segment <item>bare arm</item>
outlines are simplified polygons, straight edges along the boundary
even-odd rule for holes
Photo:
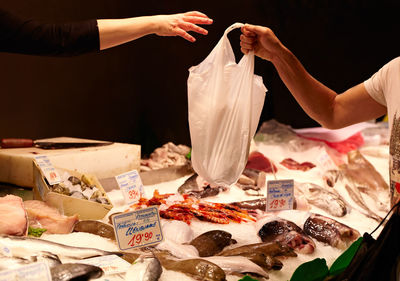
[[[120,19],[103,19],[97,20],[100,40],[100,50],[102,50],[128,42],[150,34],[156,34],[162,36],[180,36],[193,43],[196,39],[187,32],[192,31],[206,35],[208,30],[196,25],[198,24],[211,24],[212,20],[202,13],[196,11],[171,15],[164,15],[148,16]]]
[[[246,25],[242,29],[241,42],[242,52],[246,53],[250,50],[254,50],[256,55],[273,63],[279,74],[286,86],[300,105],[309,116],[325,127],[333,129],[339,128],[363,121],[370,120],[381,116],[386,112],[386,108],[374,100],[367,92],[363,84],[360,84],[350,89],[339,95],[334,91],[325,86],[310,75],[295,56],[283,45],[269,28],[258,26]]]

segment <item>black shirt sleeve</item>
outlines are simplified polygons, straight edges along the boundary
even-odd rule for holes
[[[96,19],[78,22],[66,23],[44,23],[33,20],[24,19],[0,9],[0,52],[6,52],[36,55],[55,56],[72,56],[90,52],[99,51],[100,47],[99,38],[99,33]]]

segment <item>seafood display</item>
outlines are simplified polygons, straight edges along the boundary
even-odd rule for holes
[[[125,280],[138,281],[157,281],[162,273],[162,267],[160,262],[157,257],[152,254],[143,254],[138,257],[133,263],[127,271],[125,275]]]
[[[326,243],[330,245],[344,250],[348,248],[350,244],[360,237],[360,233],[356,230],[333,219],[317,214],[311,214],[304,224],[304,231],[309,235],[319,241]]]
[[[343,164],[340,168],[341,171],[345,180],[347,180],[349,186],[353,187],[353,190],[355,190],[354,186],[363,193],[371,197],[376,204],[378,209],[387,212],[389,209],[390,204],[389,203],[390,198],[387,194],[389,187],[383,178],[366,158],[361,155],[360,151],[356,150],[351,151],[347,154],[348,158],[348,164]]]
[[[187,157],[191,150],[189,146],[183,145],[176,145],[172,142],[168,142],[161,147],[156,149],[151,153],[149,158],[141,160],[141,171],[147,171],[149,170],[165,168],[173,166],[179,166],[184,165],[188,163],[188,157]]]
[[[382,153],[382,148],[375,154],[371,148],[367,157],[359,151],[352,151],[347,154],[331,154],[333,149],[322,142],[300,137],[292,130],[273,121],[261,128],[256,138],[246,166],[237,182],[227,187],[211,186],[189,169],[173,181],[165,181],[169,176],[152,179],[154,174],[148,173],[142,196],[135,204],[127,205],[118,199],[123,197],[119,190],[112,190],[107,193],[97,190],[88,177],[77,177],[64,173],[62,183],[52,186],[52,190],[69,196],[106,204],[113,202],[107,216],[99,220],[67,215],[41,201],[31,200],[22,201],[19,196],[9,195],[0,198],[0,271],[19,268],[41,261],[48,265],[53,280],[87,280],[92,279],[153,281],[162,280],[183,280],[236,281],[247,275],[259,281],[266,280],[276,281],[289,280],[296,267],[315,258],[325,258],[330,265],[363,233],[373,230],[389,205],[389,189],[384,178],[372,164]],[[120,251],[111,215],[142,209],[150,206],[158,206],[163,239],[159,244]],[[163,174],[173,171],[165,169],[182,165],[190,166],[189,147],[168,143],[141,162],[143,171],[163,170]],[[293,179],[294,185],[294,210],[267,211],[267,181]],[[104,260],[111,256],[126,264],[120,272],[108,272],[104,268],[114,270],[114,263],[99,267],[85,264],[87,258]],[[30,237],[29,227],[45,231],[39,239]]]
[[[78,232],[85,232],[95,234],[108,239],[115,240],[115,235],[113,226],[109,224],[94,220],[82,220],[77,222],[74,226],[73,231]]]
[[[51,253],[61,258],[64,257],[77,260],[92,257],[97,256],[117,254],[113,252],[109,252],[101,250],[95,248],[77,247],[70,246],[37,238],[15,236],[5,235],[0,235],[0,243],[8,248],[12,253],[14,257],[18,257],[23,258],[29,256],[34,256],[38,253],[43,251]]]
[[[110,204],[110,203],[104,191],[98,187],[92,179],[88,175],[83,175],[79,178],[71,175],[67,172],[65,172],[61,175],[63,182],[49,186],[50,191],[73,197],[74,198],[89,200],[95,202],[103,204]]]
[[[190,242],[190,245],[194,246],[198,251],[200,257],[207,257],[216,255],[226,247],[237,242],[231,238],[232,236],[231,234],[225,231],[219,230],[212,230],[214,231],[209,231],[202,234],[197,237]]]
[[[226,274],[224,270],[216,264],[207,260],[198,258],[196,259],[188,259],[180,260],[174,259],[166,255],[161,253],[162,254],[155,254],[165,269],[175,271],[181,272],[197,280],[214,281],[226,281]]]
[[[7,195],[0,198],[0,234],[19,235],[25,235],[28,230],[28,221],[26,211],[25,211],[22,199],[20,197],[12,195]]]
[[[280,162],[280,164],[291,170],[296,170],[307,171],[315,167],[316,167],[313,163],[306,161],[308,162],[304,162],[300,163],[290,158],[286,158]]]
[[[331,215],[337,217],[343,217],[347,212],[347,207],[345,202],[343,198],[333,189],[328,190],[328,189],[317,185],[312,183],[303,183],[297,185],[298,191],[303,194],[306,199],[309,203],[318,207],[327,212]]]
[[[98,278],[103,275],[103,270],[99,267],[91,265],[86,264],[74,263],[64,263],[66,264],[61,264],[51,268],[50,269],[52,281],[58,281],[81,280],[86,280]]]
[[[181,194],[185,194],[193,196],[197,198],[203,198],[212,196],[216,196],[220,191],[224,191],[228,188],[220,186],[212,187],[199,176],[195,174],[190,177],[178,188],[178,192]]]
[[[155,190],[152,198],[149,199],[141,198],[137,204],[133,205],[133,209],[137,209],[143,207],[147,207],[153,205],[160,205],[159,211],[162,218],[180,220],[190,224],[191,220],[195,218],[199,220],[223,224],[228,224],[231,222],[239,223],[243,221],[255,221],[255,218],[248,214],[246,210],[243,210],[231,204],[218,203],[214,203],[203,201],[187,196],[176,197],[175,194],[161,194],[156,190]]]
[[[78,221],[78,215],[70,216],[61,215],[57,209],[50,206],[45,203],[45,202],[37,200],[24,200],[24,206],[28,216],[29,222],[29,227],[42,228],[46,229],[46,233],[56,233],[54,234],[68,233],[72,232],[74,226]]]
[[[282,243],[287,245],[300,253],[307,254],[311,254],[314,250],[316,246],[313,240],[298,226],[294,223],[283,219],[279,219],[268,222],[262,226],[258,233],[263,242],[270,242],[274,241]]]
[[[249,154],[248,159],[246,166],[247,169],[252,169],[260,171],[263,171],[267,173],[272,173],[277,171],[277,169],[273,162],[263,154],[262,153],[257,151],[254,151]]]

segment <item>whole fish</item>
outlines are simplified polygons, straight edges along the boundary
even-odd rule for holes
[[[94,220],[83,220],[76,223],[73,230],[76,232],[85,232],[95,234],[105,238],[115,240],[115,235],[113,226],[109,224]]]
[[[298,187],[305,197],[308,202],[313,205],[329,213],[330,215],[338,217],[343,217],[347,212],[346,203],[338,193],[333,189],[329,190],[312,183],[302,183],[298,185]]]
[[[297,255],[292,248],[286,245],[279,242],[273,241],[275,242],[265,242],[252,244],[244,245],[237,247],[223,250],[223,251],[217,255],[226,256],[232,256],[243,255],[249,253],[261,253],[270,256],[275,257],[277,256],[296,257]]]
[[[164,239],[164,240],[155,247],[158,250],[163,250],[167,251],[172,255],[178,258],[186,259],[189,258],[195,258],[199,257],[199,253],[197,249],[194,246],[185,244],[181,244],[169,239],[165,238]]]
[[[276,241],[287,245],[297,251],[304,254],[309,254],[313,253],[315,248],[315,244],[313,240],[298,226],[293,222],[282,219],[278,219],[273,221],[268,222],[262,226],[258,233],[259,236],[263,242],[269,242]]]
[[[241,201],[230,203],[242,209],[251,210],[257,210],[265,211],[266,209],[266,197],[252,200]]]
[[[218,230],[213,230],[204,233],[198,236],[189,243],[193,246],[198,250],[199,257],[205,257],[212,256],[220,252],[223,248],[237,242],[235,240],[231,239],[232,235],[226,231]]]
[[[121,255],[120,253],[104,251],[99,249],[94,248],[76,247],[66,245],[37,238],[15,236],[5,235],[0,235],[0,243],[7,247],[11,250],[13,256],[20,257],[33,256],[40,252],[44,251],[49,252],[56,255],[61,258],[64,257],[74,259],[82,259],[97,256],[116,254],[117,255]]]
[[[125,280],[130,281],[157,281],[160,277],[162,273],[162,267],[160,261],[152,254],[144,254],[139,257],[130,267],[127,271],[125,276]]]
[[[366,194],[371,197],[377,206],[378,210],[382,211],[387,212],[390,205],[389,200],[390,199],[389,192],[389,187],[388,185],[381,175],[367,159],[363,157],[359,150],[355,150],[348,153],[348,164],[344,164],[339,167],[342,172],[344,177],[348,182],[349,186],[355,186],[362,192]]]
[[[342,164],[341,170],[330,170],[325,173],[323,177],[325,182],[328,187],[332,187],[336,192],[341,194],[343,199],[348,205],[362,213],[366,216],[379,222],[383,219],[371,209],[364,200],[364,199],[360,191],[360,187],[351,180],[350,174],[356,173],[356,171],[348,172],[345,171],[347,166]]]
[[[99,267],[92,265],[76,263],[64,263],[66,264],[61,264],[50,269],[52,281],[58,281],[81,280],[88,280],[94,278],[100,278],[103,274],[103,270]]]
[[[356,230],[333,219],[317,214],[311,214],[304,224],[304,231],[309,235],[317,240],[328,244],[332,246],[343,250],[348,248],[352,242],[354,242],[359,236],[360,238],[360,233]]]
[[[267,273],[263,268],[251,261],[245,257],[241,256],[231,256],[227,257],[221,256],[213,256],[211,257],[205,257],[204,259],[213,263],[217,265],[227,272],[234,273],[254,273],[263,277],[267,278],[269,277]]]
[[[226,281],[226,275],[223,269],[214,263],[203,259],[190,259],[180,260],[174,259],[164,254],[156,254],[160,261],[162,265],[165,269],[170,270],[177,271],[185,274],[197,280],[208,281]]]
[[[221,186],[213,187],[211,187],[208,183],[204,181],[202,177],[201,177],[196,174],[194,174],[185,181],[178,189],[178,193],[183,194],[188,194],[193,196],[197,198],[202,198],[214,196],[218,195],[221,190],[223,191],[227,188]]]

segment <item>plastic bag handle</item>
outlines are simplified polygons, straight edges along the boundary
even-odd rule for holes
[[[224,35],[226,37],[228,33],[234,29],[243,27],[245,25],[242,23],[236,22],[238,23],[235,23],[230,26],[225,30]]]

